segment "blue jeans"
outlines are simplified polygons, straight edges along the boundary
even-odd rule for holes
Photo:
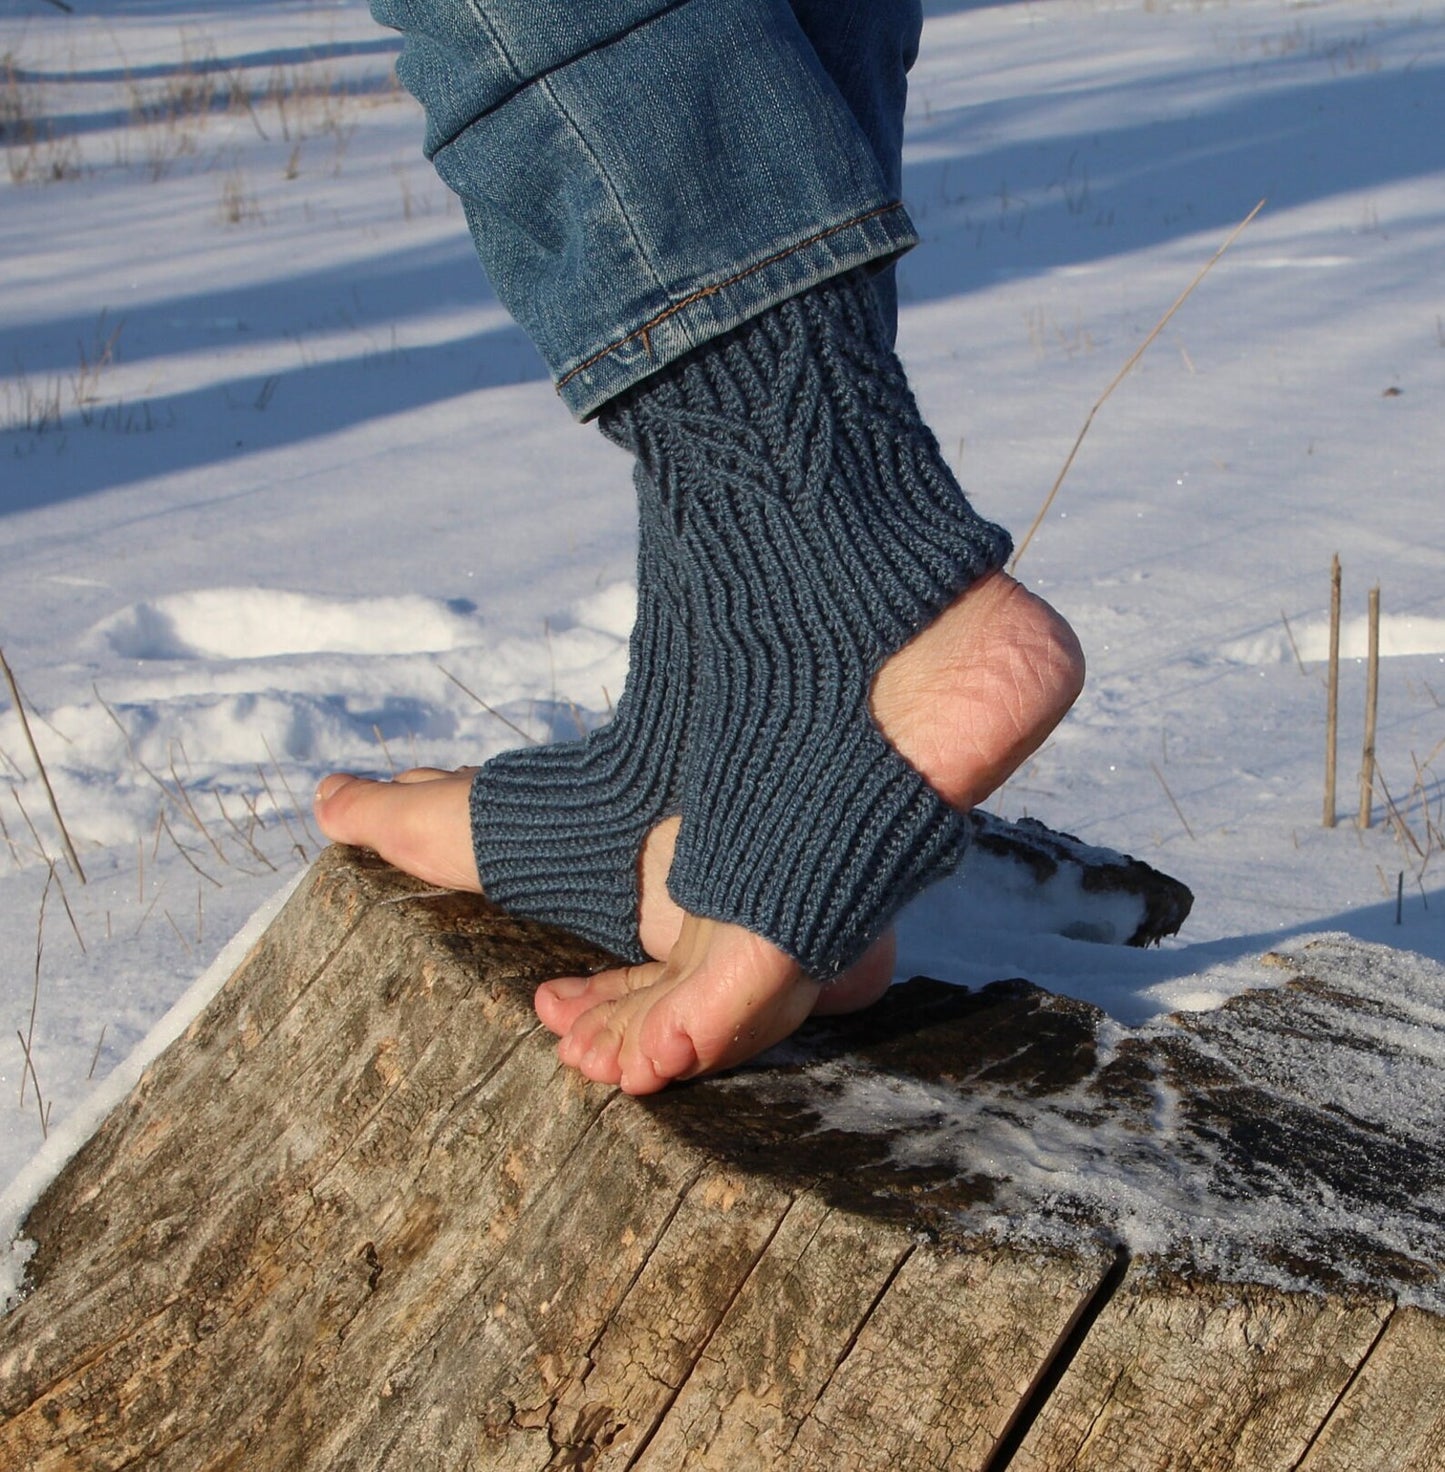
[[[579,418],[698,345],[830,276],[870,263],[885,265],[917,240],[899,197],[905,75],[916,53],[922,13],[915,0],[370,0],[374,17],[406,36],[397,73],[427,111],[425,151],[460,198],[480,257],[499,299],[536,343],[566,404]],[[891,270],[877,278],[886,312],[893,311]]]

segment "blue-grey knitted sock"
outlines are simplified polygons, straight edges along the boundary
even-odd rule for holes
[[[680,767],[692,682],[686,609],[672,532],[655,489],[640,469],[635,477],[639,509],[638,609],[630,643],[628,679],[611,722],[584,739],[505,752],[478,770],[469,792],[473,848],[484,893],[507,910],[564,927],[632,963],[647,959],[639,939],[638,859],[645,836],[658,821],[680,811]]]
[[[973,512],[920,416],[865,279],[852,272],[778,305],[650,378],[602,411],[603,432],[632,448],[675,519],[698,669],[684,765],[682,826],[668,888],[685,909],[743,925],[792,954],[816,980],[829,980],[858,957],[907,900],[958,862],[969,826],[886,741],[868,714],[871,683],[884,662],[978,577],[1002,564],[1010,548],[1008,535]]]

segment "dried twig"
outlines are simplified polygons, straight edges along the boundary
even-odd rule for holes
[[[22,729],[37,767],[51,810],[61,835],[67,858],[72,870],[82,884],[86,884],[86,878],[63,819],[47,772],[33,737],[16,680],[9,664],[0,649],[0,671],[3,675],[9,688]]]
[[[1261,199],[1218,248],[1126,362],[1090,410],[1063,466],[1022,542],[1016,550],[1009,569],[1013,572],[1048,513],[1062,484],[1070,469],[1098,411],[1136,364],[1207,274],[1264,207],[1265,200]]]
[[[1197,842],[1197,837],[1174,796],[1158,765],[1151,761],[1150,766],[1164,791],[1173,808],[1190,838]]]
[[[1325,781],[1323,825],[1332,829],[1336,824],[1336,779],[1338,736],[1340,619],[1341,615],[1341,564],[1336,553],[1332,559],[1330,621],[1327,691]]]
[[[1375,756],[1378,695],[1380,590],[1378,584],[1368,592],[1368,644],[1365,725],[1360,776],[1360,800],[1358,823],[1361,828],[1370,828],[1372,821],[1372,802]]]
[[[498,711],[484,700],[474,691],[444,667],[436,666],[446,677],[479,705],[484,710],[502,723],[529,744],[539,744],[536,737],[531,735]]]

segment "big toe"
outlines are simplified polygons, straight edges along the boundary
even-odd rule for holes
[[[481,890],[470,838],[469,775],[457,774],[426,781],[384,782],[343,774],[331,774],[318,787],[314,802],[315,817],[323,833],[334,842],[369,848],[400,869],[430,884],[475,892]]]

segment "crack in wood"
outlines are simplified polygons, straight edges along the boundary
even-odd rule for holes
[[[1005,1472],[1082,1348],[1094,1324],[1125,1281],[1131,1262],[1130,1254],[1120,1245],[1110,1266],[1091,1293],[1081,1300],[1003,1430],[993,1452],[979,1472]]]
[[[767,1256],[777,1236],[797,1205],[800,1198],[794,1195],[789,1201],[787,1208],[779,1214],[745,1272],[741,1274],[731,1293],[715,1314],[712,1328],[697,1347],[690,1364],[667,1396],[623,1468],[623,1472],[632,1472],[666,1421],[676,1403],[707,1354],[709,1348],[727,1320],[732,1309],[752,1281],[759,1267]]]
[[[805,1425],[823,1401],[829,1388],[854,1349],[866,1327],[880,1306],[902,1270],[914,1255],[916,1248],[910,1244],[901,1251],[876,1292],[856,1322],[813,1398],[806,1412],[797,1417],[794,1424],[790,1445],[795,1441]]]
[[[1379,1329],[1365,1352],[1353,1369],[1319,1425],[1309,1437],[1299,1457],[1293,1465],[1289,1472],[1300,1472],[1320,1438],[1325,1434],[1340,1408],[1373,1356],[1395,1319],[1398,1309],[1398,1304],[1391,1307]]]

